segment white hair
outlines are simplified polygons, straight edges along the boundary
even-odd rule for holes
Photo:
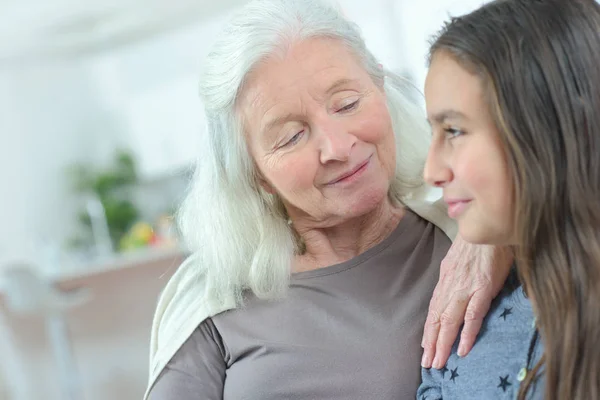
[[[396,139],[396,178],[391,182],[389,196],[394,202],[401,203],[403,198],[424,187],[422,172],[429,143],[428,128],[421,108],[408,99],[409,86],[405,80],[382,69],[375,57],[367,50],[359,28],[345,18],[337,8],[322,1],[314,0],[254,0],[238,11],[220,35],[206,59],[200,85],[200,93],[206,112],[207,130],[202,138],[202,153],[198,158],[194,177],[187,197],[178,215],[179,224],[185,243],[194,255],[195,267],[201,269],[206,280],[206,300],[219,302],[233,294],[238,302],[242,302],[244,290],[250,290],[259,298],[274,298],[284,295],[289,283],[292,258],[300,250],[298,236],[287,221],[287,214],[280,199],[263,191],[258,184],[256,170],[241,129],[241,120],[236,112],[236,103],[246,77],[258,63],[278,50],[304,39],[322,37],[340,40],[359,58],[374,81],[383,82]]]

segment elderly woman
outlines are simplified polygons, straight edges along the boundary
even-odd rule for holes
[[[152,400],[221,399],[413,399],[420,381],[420,344],[428,306],[455,229],[444,209],[417,199],[424,194],[422,172],[430,137],[422,112],[405,99],[405,83],[384,71],[366,48],[357,28],[332,8],[312,0],[267,0],[251,2],[232,20],[208,57],[201,86],[208,124],[193,186],[180,216],[182,230],[193,253],[168,284],[158,305],[152,336],[149,385],[146,397]],[[473,336],[494,292],[500,289],[509,268],[488,268],[498,274],[494,277],[472,271],[470,258],[497,254],[461,244],[456,271],[442,274],[442,287],[457,286],[452,295],[441,290],[432,303],[432,335],[423,364],[430,364],[441,312],[455,322],[474,293],[476,314],[468,311],[465,330]],[[445,345],[449,352],[460,323],[449,324],[448,332],[441,334],[435,364],[443,366]]]

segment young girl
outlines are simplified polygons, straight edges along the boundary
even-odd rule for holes
[[[600,399],[600,5],[593,0],[497,0],[467,15],[452,19],[442,30],[431,46],[429,71],[425,89],[428,117],[434,134],[424,176],[430,183],[443,189],[449,215],[458,221],[460,234],[469,242],[513,246],[519,282],[509,282],[489,313],[473,351],[463,360],[454,353],[442,370],[423,370],[423,383],[417,396],[422,399],[513,398],[517,392],[519,398],[572,399]],[[529,301],[537,318],[528,329],[527,320],[532,316]]]

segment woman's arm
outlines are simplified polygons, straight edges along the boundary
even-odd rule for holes
[[[442,198],[432,202],[427,200],[434,192],[423,191],[414,197],[404,201],[407,206],[423,218],[431,222],[443,230],[453,243],[447,255],[440,266],[440,277],[431,300],[423,337],[422,346],[424,350],[422,366],[426,368],[434,367],[441,368],[446,362],[450,354],[451,348],[457,337],[460,327],[464,324],[459,347],[459,354],[463,356],[469,353],[479,332],[483,319],[487,313],[493,299],[500,291],[509,273],[513,260],[512,254],[508,249],[485,245],[476,245],[465,242],[457,233],[457,223],[448,217],[446,205]]]
[[[469,353],[476,339],[492,301],[500,291],[510,271],[513,260],[512,252],[507,248],[485,245],[475,245],[466,242],[458,235],[440,266],[440,277],[431,300],[423,337],[422,346],[424,350],[422,366],[426,368],[441,368],[445,365],[460,328],[464,323],[457,354],[462,357]]]
[[[226,366],[225,359],[225,354],[220,335],[209,318],[203,322],[177,352],[160,374],[149,393],[148,400],[194,400],[198,399],[213,400],[222,400]]]

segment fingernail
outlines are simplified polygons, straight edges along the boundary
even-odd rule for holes
[[[431,358],[430,356],[426,351],[423,355],[421,364],[423,368],[431,368]]]
[[[462,344],[460,344],[457,352],[458,356],[462,358],[465,355],[466,351],[465,346]]]
[[[433,364],[433,368],[438,369],[442,368],[441,367],[438,357],[436,356],[434,359]]]

